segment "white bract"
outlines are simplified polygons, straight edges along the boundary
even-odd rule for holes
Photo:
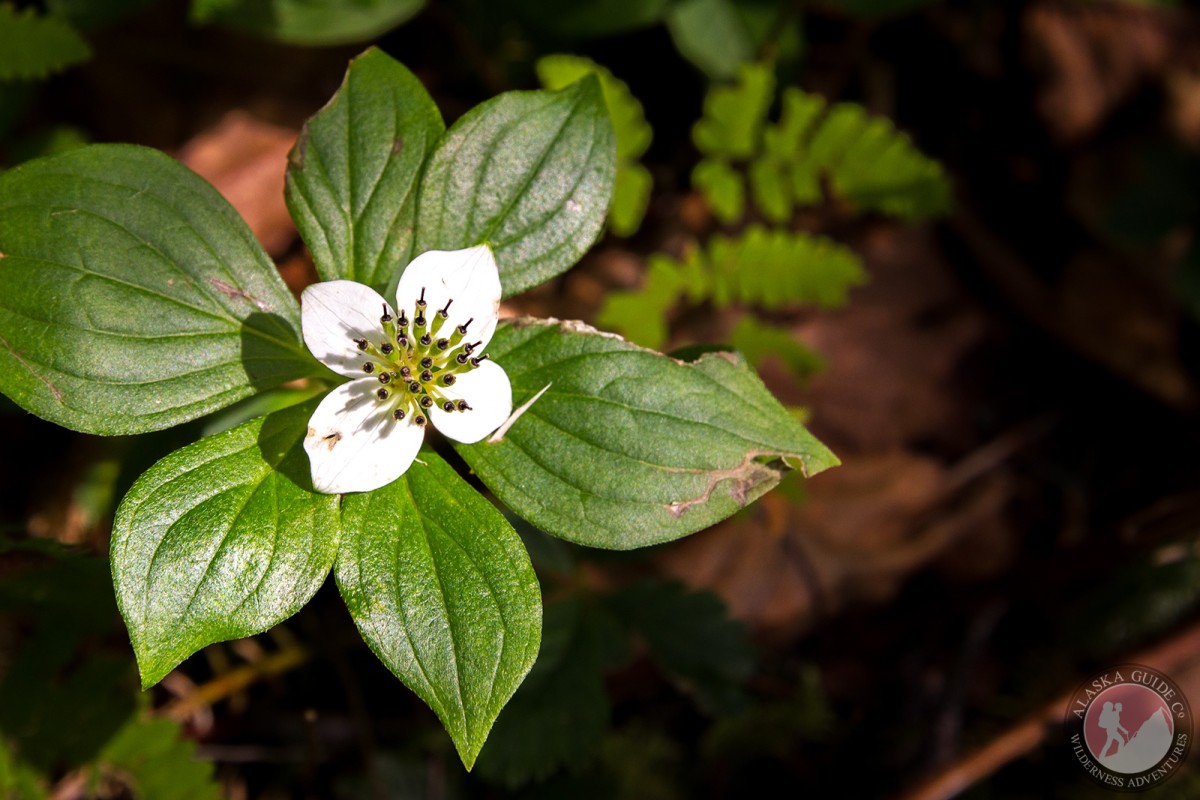
[[[310,285],[302,294],[302,328],[305,342],[312,354],[334,371],[352,379],[329,392],[311,416],[304,446],[309,456],[314,489],[328,494],[374,490],[399,478],[415,460],[430,421],[447,437],[469,444],[480,440],[503,423],[512,410],[511,386],[506,373],[483,352],[496,328],[501,291],[497,265],[488,245],[463,250],[426,252],[411,261],[400,278],[394,308],[373,289],[353,281],[339,280]]]

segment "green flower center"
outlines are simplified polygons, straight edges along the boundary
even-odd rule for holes
[[[449,337],[434,339],[426,314],[427,306],[422,289],[413,320],[408,320],[403,309],[398,320],[393,318],[385,305],[380,319],[383,337],[378,343],[360,337],[353,340],[364,356],[363,372],[377,377],[381,387],[375,392],[379,402],[391,408],[394,420],[410,419],[420,427],[428,422],[427,411],[436,405],[447,412],[472,410],[465,400],[454,400],[446,396],[444,389],[455,384],[460,376],[477,368],[488,354],[473,355],[482,342],[465,342],[473,318],[454,328]],[[452,300],[433,314],[438,325],[447,319]]]

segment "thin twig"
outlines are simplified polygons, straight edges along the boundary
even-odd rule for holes
[[[1061,730],[1065,712],[1073,694],[1073,690],[1061,695],[1001,734],[986,745],[952,764],[902,796],[902,800],[950,800],[998,771],[1013,761],[1040,748],[1051,731]],[[1200,660],[1200,623],[1157,646],[1123,661],[1148,665],[1167,673],[1177,672]]]

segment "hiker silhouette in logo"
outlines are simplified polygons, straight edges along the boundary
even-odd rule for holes
[[[1120,753],[1127,741],[1117,732],[1123,732],[1127,737],[1129,733],[1120,723],[1120,713],[1122,709],[1122,704],[1118,702],[1114,708],[1113,702],[1105,702],[1097,724],[1106,731],[1107,738],[1104,746],[1098,754],[1098,758],[1105,758],[1113,741],[1117,742],[1117,748],[1113,755]]]

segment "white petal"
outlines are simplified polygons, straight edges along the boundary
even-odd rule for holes
[[[309,456],[313,485],[317,491],[330,494],[369,491],[391,483],[403,474],[412,463],[423,441],[424,431],[409,420],[397,421],[392,418],[392,404],[378,401],[375,393],[379,387],[377,380],[364,378],[339,385],[324,398],[310,419],[304,447]]]
[[[485,348],[495,330],[501,296],[498,268],[490,247],[485,244],[468,249],[453,251],[427,251],[411,261],[400,278],[397,290],[397,306],[405,310],[410,319],[415,318],[415,303],[423,289],[427,306],[425,314],[431,327],[431,335],[435,338],[448,338],[454,327],[469,322],[465,341],[470,342],[480,341]],[[447,301],[452,301],[445,322],[439,325],[438,310],[446,306]]]
[[[440,394],[450,399],[467,401],[471,408],[465,411],[447,412],[436,405],[430,409],[432,423],[447,437],[465,443],[474,443],[485,437],[503,423],[512,412],[512,392],[510,382],[503,368],[490,361],[484,361],[476,368],[467,373],[459,375],[455,384],[449,387],[439,387]]]
[[[395,312],[378,293],[366,286],[352,281],[338,280],[309,285],[302,293],[302,330],[305,343],[314,356],[336,372],[348,377],[360,378],[364,375],[362,365],[371,358],[357,349],[354,340],[364,338],[378,346],[382,341],[384,333],[380,319],[385,308],[389,315],[395,316]]]

